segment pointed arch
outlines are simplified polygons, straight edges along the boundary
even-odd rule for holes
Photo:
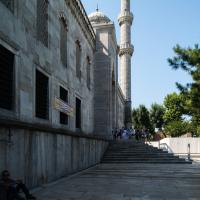
[[[86,71],[87,75],[87,86],[89,90],[91,86],[91,61],[89,56],[88,55],[86,59],[87,64],[86,68],[87,67]]]
[[[68,61],[67,56],[67,35],[68,27],[66,18],[64,13],[62,12],[59,13],[60,25],[60,58],[62,63],[66,68],[67,64],[67,59]]]
[[[81,76],[81,55],[82,53],[81,44],[79,40],[76,40],[75,44],[76,46],[76,75],[80,80]]]
[[[59,14],[59,18],[64,27],[67,32],[68,30],[68,23],[65,15],[64,12],[61,11]]]

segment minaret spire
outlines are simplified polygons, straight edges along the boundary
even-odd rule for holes
[[[97,6],[96,10],[98,13],[99,9],[99,0],[97,0]]]
[[[131,66],[131,59],[134,51],[134,47],[131,43],[131,27],[133,19],[133,15],[131,11],[130,10],[130,0],[121,0],[121,12],[118,19],[121,31],[120,48],[119,54],[120,58],[120,85],[126,101],[125,112],[125,123],[126,127],[130,127],[132,122],[131,117]]]
[[[99,9],[98,3],[97,1],[97,6],[96,10],[98,13]]]

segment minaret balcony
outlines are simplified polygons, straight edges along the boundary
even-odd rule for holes
[[[134,51],[134,46],[132,44],[128,43],[125,43],[120,45],[119,56],[121,56],[125,54],[128,54],[132,56]]]
[[[118,17],[118,21],[120,26],[124,23],[127,22],[131,24],[132,24],[134,17],[132,13],[133,12],[127,11],[123,11],[123,13],[122,11]]]

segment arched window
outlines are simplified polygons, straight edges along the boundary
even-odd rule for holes
[[[61,61],[65,67],[66,65],[67,67],[67,25],[66,20],[63,16],[61,17],[60,18],[60,57]]]
[[[91,86],[91,62],[89,56],[87,56],[87,86],[89,90]]]
[[[48,46],[48,0],[37,0],[37,39],[43,43],[47,48]]]
[[[79,78],[81,78],[81,46],[79,41],[77,39],[76,44],[76,76]]]

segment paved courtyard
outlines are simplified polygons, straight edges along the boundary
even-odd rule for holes
[[[38,197],[39,200],[140,200],[166,200],[170,199],[177,200],[200,200],[200,169],[199,165],[181,164],[147,164],[137,163],[135,164],[101,164],[70,177],[61,180],[37,190],[33,193]]]

